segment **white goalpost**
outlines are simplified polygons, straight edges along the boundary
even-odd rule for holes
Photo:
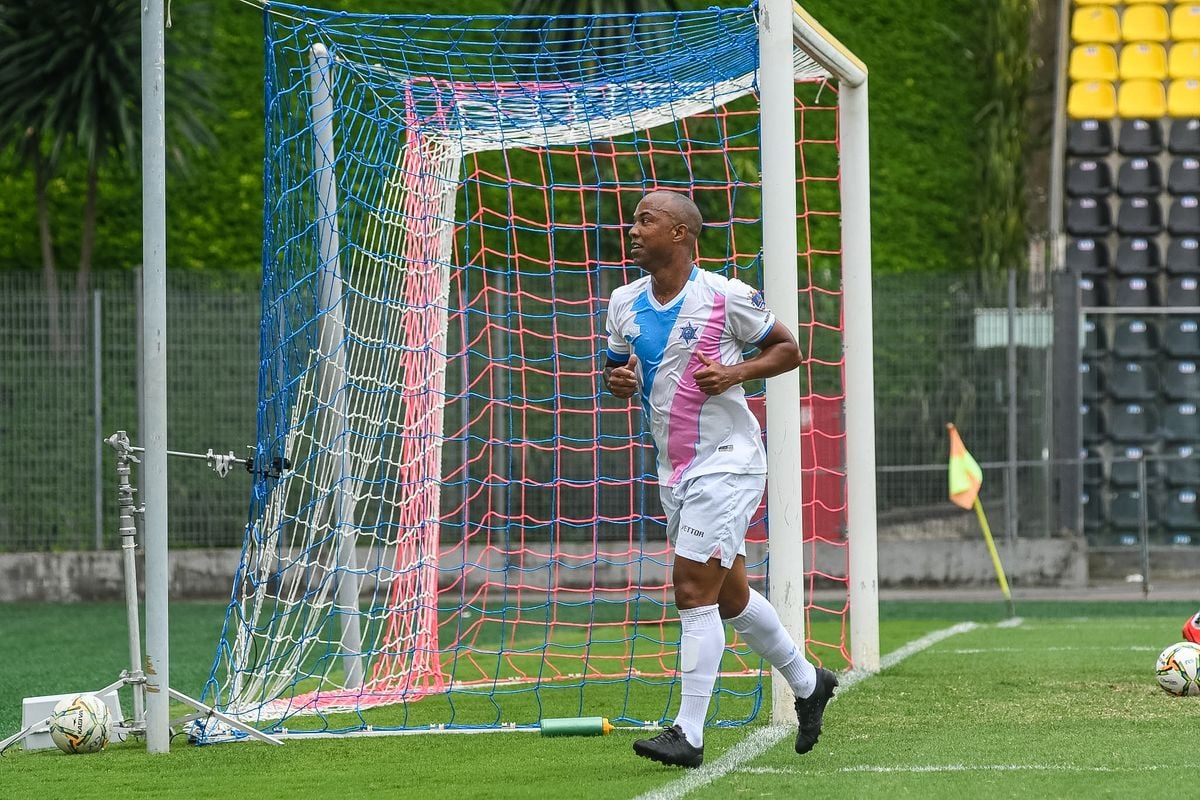
[[[666,187],[692,194],[707,219],[698,257],[702,266],[758,283],[781,321],[799,333],[806,366],[754,390],[765,410],[769,471],[765,513],[749,536],[751,579],[766,589],[789,631],[834,669],[878,670],[866,67],[795,3],[764,0],[754,7],[609,18],[418,17],[340,14],[278,4],[267,6],[267,138],[262,358],[256,462],[289,464],[282,474],[257,474],[245,546],[204,699],[237,723],[282,736],[371,735],[383,732],[526,729],[549,717],[599,713],[637,725],[664,719],[675,678],[678,628],[670,600],[669,560],[640,409],[601,393],[597,365],[604,300],[636,271],[623,254],[628,215],[643,192]],[[710,725],[753,721],[768,691],[761,662],[736,639],[725,653]],[[147,652],[166,686],[166,588],[150,603],[150,575],[165,581],[165,500],[162,496],[163,548],[147,549]],[[245,736],[212,718],[196,722],[190,735],[201,743]],[[788,691],[775,691],[771,718],[793,719]],[[148,694],[148,731],[161,721]]]

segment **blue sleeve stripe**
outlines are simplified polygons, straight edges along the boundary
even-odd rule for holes
[[[764,341],[774,328],[776,320],[772,317],[771,323],[762,334],[762,335],[750,344],[756,347],[760,345]]]
[[[622,366],[628,363],[630,359],[630,354],[617,354],[610,350],[606,350],[605,353],[608,364],[614,366]]]

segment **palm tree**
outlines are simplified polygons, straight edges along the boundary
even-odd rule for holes
[[[76,279],[77,296],[82,302],[93,264],[100,167],[108,158],[123,158],[132,166],[136,159],[140,134],[140,44],[141,8],[139,0],[8,0],[0,6],[0,87],[0,146],[12,146],[33,171],[43,276],[50,305],[51,334],[57,351],[59,344],[57,283],[48,187],[61,162],[69,156],[82,159],[86,166],[81,240]],[[210,107],[205,77],[194,70],[177,77],[187,99],[169,112],[173,132],[192,147],[202,146],[211,138],[199,117]]]

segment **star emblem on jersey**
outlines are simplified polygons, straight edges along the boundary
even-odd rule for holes
[[[680,330],[680,335],[684,342],[689,345],[698,338],[698,330],[689,322]]]

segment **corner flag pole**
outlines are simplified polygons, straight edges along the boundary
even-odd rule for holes
[[[1016,616],[1015,606],[1004,570],[982,505],[978,496],[982,483],[982,471],[978,464],[966,449],[956,428],[952,423],[946,423],[950,439],[950,450],[948,470],[949,484],[949,499],[963,509],[974,509],[980,524],[1001,591],[1008,604],[1010,616]]]

